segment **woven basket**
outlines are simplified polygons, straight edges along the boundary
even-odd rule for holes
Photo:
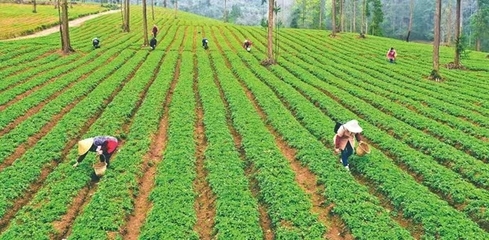
[[[356,155],[360,156],[364,156],[365,154],[369,154],[370,152],[370,148],[368,144],[364,142],[360,142],[356,149]]]
[[[104,175],[107,168],[107,164],[104,160],[104,162],[96,162],[98,163],[93,164],[93,166],[96,176],[100,177]],[[97,156],[96,159],[98,161]],[[102,154],[101,156],[103,156]]]

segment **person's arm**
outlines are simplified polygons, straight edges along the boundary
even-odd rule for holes
[[[79,156],[76,162],[73,166],[73,167],[77,167],[79,164],[80,163],[81,163],[88,153],[88,151],[84,154]]]
[[[340,138],[344,136],[345,132],[345,129],[342,125],[338,130],[336,135],[338,139],[339,138]],[[339,142],[341,142],[337,139],[335,139],[335,149],[339,149]]]
[[[358,142],[362,142],[363,140],[363,135],[362,137],[361,133],[357,133],[356,132],[355,137]]]

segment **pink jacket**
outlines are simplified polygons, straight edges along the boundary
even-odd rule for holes
[[[338,129],[337,133],[334,137],[335,148],[337,149],[344,150],[349,141],[353,149],[355,146],[355,137],[357,140],[361,140],[361,136],[360,133],[355,134],[355,133],[350,132],[343,126],[342,126]]]

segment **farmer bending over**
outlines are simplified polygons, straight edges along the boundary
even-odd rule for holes
[[[395,62],[397,55],[397,54],[394,48],[391,47],[389,51],[387,52],[386,56],[388,59],[390,63],[395,63]]]
[[[96,37],[92,39],[92,43],[94,48],[99,48],[100,46],[100,40]]]
[[[97,137],[89,138],[85,139],[78,142],[78,152],[79,156],[76,163],[72,166],[75,167],[79,165],[79,164],[85,157],[89,151],[95,152],[99,156],[100,162],[106,162],[108,168],[110,163],[109,161],[112,155],[118,146],[118,142],[117,138],[110,136],[95,136]]]
[[[336,133],[335,137],[334,135],[335,154],[339,154],[341,153],[340,157],[340,161],[347,170],[349,170],[348,158],[353,154],[353,148],[355,145],[355,139],[361,142],[363,138],[360,134],[363,130],[359,125],[357,120],[351,120],[340,126]]]

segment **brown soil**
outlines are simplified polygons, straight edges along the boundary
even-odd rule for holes
[[[175,67],[174,77],[170,87],[166,94],[165,101],[163,108],[163,114],[159,124],[158,131],[152,138],[150,150],[143,158],[143,164],[141,167],[143,175],[139,180],[139,190],[137,195],[134,200],[134,211],[128,218],[125,225],[121,227],[120,232],[124,239],[134,240],[138,239],[140,232],[148,213],[153,204],[149,201],[149,197],[154,186],[154,182],[158,166],[162,160],[163,154],[166,148],[169,114],[169,106],[171,102],[180,71],[181,61],[179,59]],[[148,87],[153,83],[160,70],[160,67],[153,72],[153,78]],[[166,53],[168,52],[175,41],[175,39],[167,46]],[[159,66],[163,66],[164,57],[160,59]],[[140,97],[141,101],[144,97]]]
[[[205,135],[205,129],[203,121],[204,115],[202,103],[200,99],[198,87],[198,67],[197,69],[198,61],[195,54],[193,63],[194,69],[194,81],[193,90],[195,94],[195,99],[197,103],[196,110],[197,121],[196,124],[196,129],[194,134],[197,143],[196,160],[196,178],[194,181],[194,188],[198,195],[194,205],[195,210],[196,208],[197,220],[194,229],[198,234],[201,240],[202,239],[210,240],[216,238],[213,235],[213,228],[216,214],[215,203],[216,197],[206,179],[208,174],[204,166],[205,156],[205,151],[207,147],[207,143]],[[193,39],[194,53],[196,50],[196,38]],[[196,36],[195,32],[193,36]]]
[[[227,124],[229,129],[232,134],[236,148],[240,153],[240,157],[246,164],[245,173],[248,179],[250,187],[249,187],[252,194],[257,200],[260,190],[257,179],[254,177],[257,171],[252,162],[247,162],[244,150],[242,148],[242,138],[233,125],[229,104],[227,102],[217,77],[216,71],[213,66],[214,77],[214,81],[219,90],[220,96],[223,103],[225,103]],[[259,219],[265,240],[271,240],[276,239],[272,228],[272,222],[268,213],[266,204],[258,200]],[[216,41],[215,34],[212,29],[212,36],[221,54],[223,51],[218,41]],[[227,59],[225,63],[228,68],[232,68],[230,64]],[[214,66],[213,64],[210,65]]]
[[[92,182],[87,186],[83,188],[73,200],[72,204],[70,205],[66,214],[59,221],[53,222],[54,229],[59,233],[57,236],[52,236],[56,239],[63,239],[71,233],[71,227],[73,223],[76,218],[81,213],[80,211],[84,208],[91,198],[96,191],[97,185]]]

